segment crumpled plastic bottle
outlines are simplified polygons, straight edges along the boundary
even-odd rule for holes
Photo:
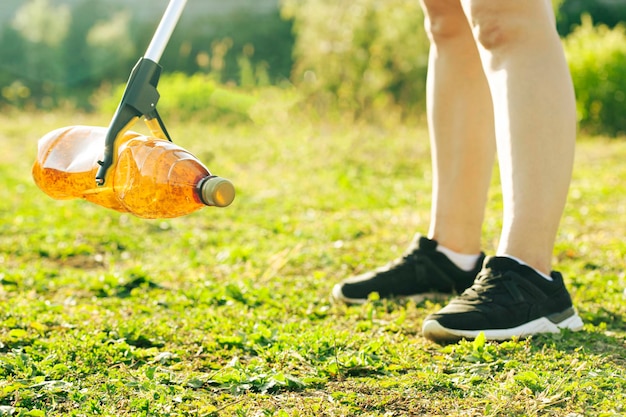
[[[52,131],[39,140],[37,158],[32,170],[34,181],[41,190],[55,199],[68,199],[81,198],[102,206],[122,212],[128,212],[143,218],[169,218],[183,216],[207,206],[226,207],[234,200],[235,192],[232,183],[226,179],[215,176],[191,153],[169,141],[141,135],[129,130],[116,140],[116,156],[114,165],[109,168],[107,180],[103,186],[97,186],[95,178],[99,166],[98,161],[102,160],[107,129],[102,127],[82,126],[69,126]]]

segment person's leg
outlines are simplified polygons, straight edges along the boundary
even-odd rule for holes
[[[494,106],[497,144],[504,204],[503,228],[497,254],[515,256],[546,275],[550,273],[554,242],[566,199],[572,170],[576,129],[576,120],[574,91],[560,40],[556,31],[551,3],[547,0],[461,0],[468,19],[471,24],[492,94]]]
[[[371,293],[376,292],[383,298],[395,297],[410,298],[416,301],[462,291],[471,285],[481,267],[485,255],[480,252],[481,232],[487,193],[494,162],[495,146],[493,116],[490,94],[474,39],[459,0],[422,0],[425,13],[425,26],[431,40],[427,92],[428,116],[431,138],[433,173],[432,215],[428,239],[418,235],[403,257],[383,267],[345,280],[333,287],[332,295],[335,300],[353,304],[366,302]]]
[[[459,0],[422,0],[422,6],[425,13],[425,27],[431,42],[427,83],[427,114],[430,134],[433,172],[432,205],[429,237],[438,241],[442,245],[459,253],[476,254],[480,252],[482,226],[488,189],[493,169],[495,146],[492,100],[476,45]]]
[[[488,259],[473,285],[438,312],[427,317],[423,325],[423,336],[438,342],[472,338],[483,332],[488,339],[500,340],[546,332],[557,332],[563,328],[578,330],[584,326],[573,307],[571,299],[558,272],[550,272],[554,241],[564,206],[571,176],[575,136],[575,103],[572,85],[559,38],[556,32],[550,3],[546,0],[461,0],[476,40],[493,99],[497,144],[504,203],[503,231],[496,257]],[[537,271],[550,276],[546,279]],[[521,265],[516,259],[529,265]]]

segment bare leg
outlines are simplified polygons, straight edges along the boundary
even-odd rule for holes
[[[519,258],[541,272],[549,273],[555,236],[563,209],[571,175],[575,134],[575,106],[572,86],[548,0],[421,0],[426,16],[426,29],[431,41],[427,98],[433,169],[432,219],[428,236],[454,252],[443,251],[426,238],[416,241],[403,257],[379,269],[346,279],[333,288],[333,298],[348,303],[365,303],[374,291],[382,297],[407,297],[417,300],[429,296],[431,291],[449,293],[453,290],[460,292],[473,283],[473,291],[465,292],[438,313],[429,316],[424,322],[424,336],[436,341],[473,337],[481,330],[490,330],[489,338],[499,339],[567,328],[578,330],[583,324],[573,309],[570,297],[558,275],[551,281],[543,279],[531,269],[506,258],[493,258],[479,281],[474,282],[482,258],[479,254],[483,219],[497,143],[504,202],[504,218],[498,254]],[[508,271],[526,279],[504,281],[489,271]],[[496,293],[517,297],[513,311],[506,298],[489,298]],[[478,257],[472,270],[466,270],[473,258]],[[541,291],[552,296],[548,299],[536,296]]]
[[[498,152],[504,203],[503,229],[498,250],[498,255],[507,254],[517,257],[542,272],[549,274],[555,238],[564,207],[571,178],[576,131],[575,102],[573,87],[559,38],[554,27],[554,18],[549,0],[461,0],[462,4],[475,36],[493,99]]]
[[[426,29],[431,41],[427,87],[427,107],[431,144],[433,172],[432,209],[429,236],[448,248],[461,253],[476,254],[480,252],[481,233],[487,193],[493,168],[495,150],[494,127],[492,100],[476,45],[459,0],[421,0],[426,16]]]

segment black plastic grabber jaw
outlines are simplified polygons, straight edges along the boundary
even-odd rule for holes
[[[158,131],[152,133],[156,136],[172,141],[163,122],[158,113],[156,106],[160,96],[157,90],[157,86],[161,71],[161,66],[150,59],[142,57],[137,63],[132,71],[122,98],[108,128],[105,140],[104,156],[102,161],[98,161],[100,166],[96,175],[96,185],[104,186],[108,169],[113,165],[115,154],[115,142],[120,137],[140,118],[144,117],[147,121],[154,119],[158,122]]]

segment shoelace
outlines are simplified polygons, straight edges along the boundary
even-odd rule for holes
[[[514,296],[514,294],[511,294],[510,285],[506,282],[513,282],[512,278],[508,273],[504,273],[491,270],[487,270],[479,273],[473,285],[471,286],[462,293],[459,298],[468,301],[493,301],[498,294],[509,293],[509,295]]]
[[[391,281],[404,282],[405,280],[404,276],[396,273],[401,269],[407,269],[412,277],[419,277],[418,281],[420,286],[427,285],[432,286],[432,288],[439,288],[439,290],[446,290],[446,287],[454,288],[455,283],[444,274],[439,272],[438,268],[429,257],[428,255],[418,250],[414,250],[400,258],[393,261],[387,266],[387,270],[383,272]]]
[[[384,268],[388,271],[385,272],[394,272],[400,268],[406,267],[412,263],[423,264],[422,259],[425,256],[417,252],[414,251],[409,253],[402,256],[402,258],[399,258],[392,261]]]

